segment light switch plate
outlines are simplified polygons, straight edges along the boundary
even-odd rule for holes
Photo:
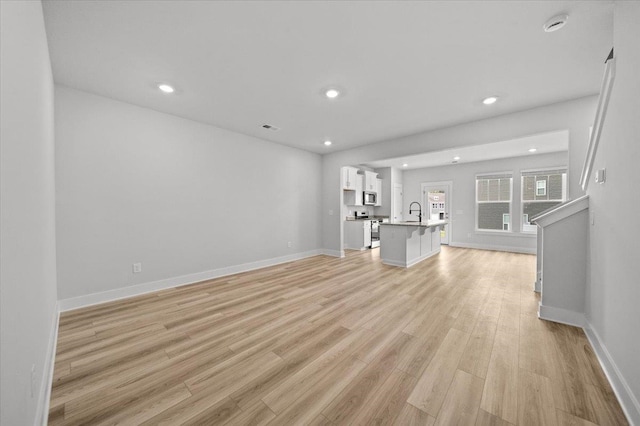
[[[596,171],[595,180],[595,182],[601,184],[605,182],[606,178],[606,174],[605,169],[600,169]]]

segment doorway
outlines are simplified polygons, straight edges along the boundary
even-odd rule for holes
[[[424,207],[424,212],[423,216],[429,220],[445,220],[450,221],[450,214],[452,202],[452,181],[444,182],[430,182],[421,184],[422,200],[422,204]],[[450,222],[441,227],[441,244],[449,245],[450,237],[452,225]]]

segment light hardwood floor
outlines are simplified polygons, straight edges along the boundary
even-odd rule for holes
[[[464,425],[623,425],[627,422],[582,330],[541,320],[536,317],[537,295],[531,291],[535,273],[535,256],[445,247],[441,253],[407,270],[380,264],[378,249],[364,252],[349,252],[344,259],[321,256],[65,313],[61,316],[49,419],[50,424],[227,424],[326,425],[335,424]]]

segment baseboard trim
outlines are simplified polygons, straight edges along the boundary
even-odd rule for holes
[[[451,242],[448,246],[455,247],[466,248],[486,250],[499,251],[518,253],[527,254],[536,254],[536,248],[525,248],[510,246],[489,245],[483,244],[469,243]]]
[[[341,258],[345,257],[345,253],[344,250],[335,250],[327,249],[323,249],[321,250],[320,250],[322,255],[323,254],[329,256]]]
[[[345,246],[344,249],[346,250],[363,251],[370,249],[367,247],[357,247]]]
[[[538,317],[541,319],[548,320],[573,326],[584,328],[587,323],[585,316],[583,313],[576,312],[554,307],[546,306],[541,303],[539,304]]]
[[[47,352],[45,356],[45,363],[43,367],[43,376],[41,381],[35,420],[34,423],[36,426],[47,425],[48,421],[48,414],[50,405],[50,401],[55,362],[55,356],[57,347],[57,343],[59,320],[60,313],[58,303],[56,303],[47,348]]]
[[[382,262],[387,265],[406,268],[410,268],[418,263],[439,253],[440,253],[441,249],[434,251],[408,262],[392,260],[383,260]]]
[[[268,259],[196,273],[125,287],[117,289],[60,300],[58,304],[60,312],[72,310],[140,295],[152,292],[181,286],[244,272],[276,265],[319,255],[324,254],[324,250],[318,249],[275,258]]]
[[[640,403],[631,390],[628,384],[624,379],[613,359],[598,334],[587,320],[584,329],[585,333],[616,396],[628,420],[631,425],[640,425]]]
[[[391,260],[382,260],[382,263],[386,265],[398,267],[406,268],[406,262],[397,261]]]

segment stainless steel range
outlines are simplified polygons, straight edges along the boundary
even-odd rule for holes
[[[365,211],[355,211],[355,218],[359,220],[370,221],[371,223],[370,230],[371,244],[367,247],[372,248],[380,247],[380,231],[379,224],[383,222],[388,222],[388,218],[380,219],[373,218],[369,220],[369,214]]]
[[[370,248],[375,248],[380,246],[380,229],[379,227],[380,221],[376,219],[372,219],[374,220],[371,220],[371,244]]]

